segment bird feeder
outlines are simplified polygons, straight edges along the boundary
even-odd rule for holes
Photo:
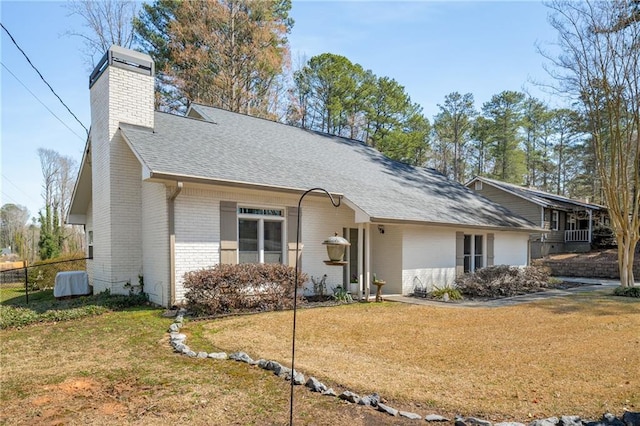
[[[330,265],[338,265],[342,266],[347,264],[347,262],[343,260],[346,248],[351,244],[344,238],[339,236],[336,232],[335,235],[327,238],[322,244],[326,246],[329,259],[328,261],[324,261],[325,264]]]

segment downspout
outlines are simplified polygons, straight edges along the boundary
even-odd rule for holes
[[[176,301],[176,282],[175,275],[176,271],[175,258],[175,205],[174,201],[181,192],[183,188],[183,182],[178,181],[176,187],[169,197],[168,200],[168,211],[169,233],[169,246],[170,282],[170,294],[169,307],[174,306]]]

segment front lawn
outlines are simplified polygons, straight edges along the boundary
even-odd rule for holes
[[[298,312],[296,367],[340,391],[348,389],[361,394],[377,391],[394,407],[424,414],[477,416],[496,421],[517,420],[524,422],[553,415],[574,414],[595,420],[608,410],[621,416],[624,408],[640,411],[640,377],[634,373],[640,363],[640,303],[638,299],[620,298],[601,293],[590,293],[505,308],[432,307],[389,303],[354,304],[328,308],[303,309]],[[287,424],[289,384],[270,372],[238,362],[191,359],[171,352],[167,331],[172,319],[162,318],[162,310],[144,306],[71,321],[39,324],[0,331],[0,424],[239,424]],[[207,352],[245,350],[253,357],[290,362],[291,311],[204,321],[187,321],[182,331],[187,334],[189,347]],[[417,424],[296,387],[295,424],[367,425],[375,424]]]
[[[351,305],[324,309],[302,310],[298,313],[296,351],[296,368],[333,386],[339,384],[360,394],[378,392],[397,406],[424,414],[435,411],[479,416],[495,420],[515,420],[526,423],[532,418],[565,415],[579,415],[584,418],[599,419],[605,411],[622,415],[624,408],[640,412],[640,376],[637,372],[640,361],[640,304],[638,300],[614,297],[603,293],[585,293],[571,297],[496,309],[419,306],[394,303]],[[290,360],[291,312],[277,312],[252,317],[230,318],[206,323],[204,337],[214,346],[230,351],[243,350],[255,358],[265,358],[285,362]]]

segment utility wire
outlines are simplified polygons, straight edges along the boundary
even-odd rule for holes
[[[46,80],[37,68],[33,64],[30,59],[27,55],[17,43],[12,35],[4,25],[0,21],[0,25],[9,36],[13,43],[23,55],[31,66],[36,72],[42,80],[49,88],[51,91],[58,99],[61,103],[74,118],[85,130],[88,136],[89,135],[89,131],[58,95],[52,87]]]
[[[0,65],[20,83],[37,101],[41,104],[61,123],[82,141],[84,142],[86,139],[79,135],[60,118],[41,100],[13,73],[1,60]]]
[[[21,192],[28,197],[31,201],[38,202],[39,202],[32,198],[31,195],[30,195],[21,188],[18,186],[3,174],[1,174],[2,178],[5,180]]]

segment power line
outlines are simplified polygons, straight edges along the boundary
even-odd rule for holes
[[[83,142],[86,140],[81,136],[79,135],[71,128],[60,118],[41,100],[13,73],[1,60],[0,65],[20,83],[38,102],[42,105],[61,123],[74,134]]]
[[[88,136],[89,135],[89,131],[58,95],[48,82],[46,80],[40,72],[33,64],[30,59],[18,44],[14,38],[5,26],[0,22],[0,25],[9,36],[13,43],[23,55],[31,66],[36,72],[44,83],[48,86],[51,91],[58,99],[61,103],[74,118],[85,130]]]
[[[9,179],[3,174],[2,173],[2,178],[8,182],[25,195],[32,201],[36,202],[40,202],[34,199],[26,192]]]

